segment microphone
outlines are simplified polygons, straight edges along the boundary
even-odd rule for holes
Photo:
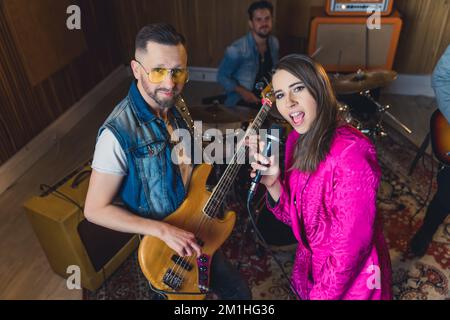
[[[268,133],[265,137],[267,141],[267,143],[262,153],[263,157],[270,157],[271,155],[272,144],[275,142],[279,143],[280,141],[278,137],[271,135],[271,131],[275,129],[281,129],[280,126],[276,125],[272,125],[268,131]],[[258,186],[262,177],[262,172],[259,170],[256,171],[256,176],[252,179],[251,184],[249,189],[247,201],[250,201],[256,193],[257,189]]]

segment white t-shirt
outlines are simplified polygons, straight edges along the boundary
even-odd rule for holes
[[[115,136],[110,130],[106,128],[107,129],[103,130],[97,141],[93,158],[92,168],[101,173],[113,174],[123,176],[127,175],[128,171],[128,167],[125,154],[119,142]]]
[[[113,133],[107,128],[105,128],[100,135],[97,141],[93,158],[92,167],[95,170],[102,173],[124,176],[128,174],[128,166],[126,156],[119,142]],[[192,165],[183,163],[181,156],[183,152],[177,154],[178,160],[183,182],[186,189],[188,186],[192,172]],[[167,128],[170,135],[173,128],[167,124]]]

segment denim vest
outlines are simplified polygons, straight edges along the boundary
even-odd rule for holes
[[[228,47],[218,69],[217,80],[223,87],[227,95],[225,102],[225,105],[230,106],[235,106],[242,97],[233,89],[238,85],[240,85],[252,92],[259,66],[259,53],[253,36],[250,31],[247,35],[237,40]],[[274,66],[278,63],[279,55],[279,41],[273,36],[269,36],[268,42],[273,64]]]
[[[127,97],[118,104],[99,130],[97,138],[106,127],[116,136],[125,154],[128,166],[128,172],[123,181],[119,191],[119,195],[126,206],[130,211],[143,217],[159,220],[163,219],[178,208],[184,199],[186,194],[179,167],[171,161],[171,152],[172,148],[169,135],[164,121],[154,115],[140,93],[134,81],[129,90]],[[169,112],[169,118],[174,128],[183,128],[188,129],[188,125],[176,107],[172,107]],[[184,103],[181,98],[178,102]]]

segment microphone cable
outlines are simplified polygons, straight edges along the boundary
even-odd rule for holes
[[[253,215],[252,210],[251,202],[253,197],[249,197],[248,196],[246,205],[249,217],[255,232],[260,241],[262,242],[264,249],[268,251],[269,253],[274,259],[276,263],[281,271],[283,276],[285,279],[289,284],[291,288],[291,290],[295,295],[298,300],[301,300],[300,296],[297,291],[291,280],[287,274],[284,268],[274,252],[270,248],[268,244],[263,236],[260,232],[257,226]]]

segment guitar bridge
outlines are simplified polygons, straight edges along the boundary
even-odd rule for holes
[[[179,275],[175,273],[172,269],[168,269],[163,278],[163,283],[165,284],[173,290],[177,290],[181,287],[183,280]]]

